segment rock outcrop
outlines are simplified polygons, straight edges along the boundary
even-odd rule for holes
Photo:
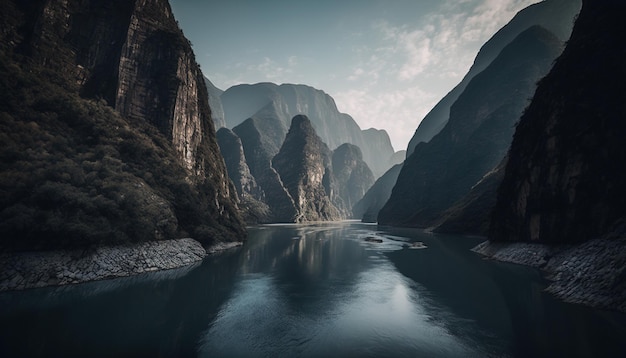
[[[1,84],[3,93],[8,93],[0,108],[0,124],[3,128],[2,151],[0,212],[2,245],[5,249],[45,249],[103,243],[168,239],[190,235],[207,245],[220,240],[241,240],[245,232],[237,207],[236,193],[230,181],[216,142],[206,86],[190,45],[178,27],[166,0],[60,1],[39,0],[26,2],[8,0],[0,5]]]
[[[272,160],[272,165],[279,174],[282,182],[292,198],[297,210],[295,222],[316,221],[327,221],[338,220],[342,218],[340,211],[334,206],[330,199],[330,189],[333,176],[331,165],[331,153],[327,146],[317,135],[311,124],[310,120],[304,115],[298,115],[293,118],[289,131],[279,152]]]
[[[583,241],[602,236],[620,227],[626,217],[626,148],[623,144],[626,127],[625,119],[626,69],[623,64],[626,57],[623,34],[626,27],[622,17],[626,8],[623,2],[605,0],[601,1],[585,1],[567,46],[549,74],[540,83],[530,105],[521,119],[515,133],[504,178],[499,190],[489,236],[492,240],[537,241],[548,243],[570,243]]]
[[[367,165],[363,160],[360,148],[346,142],[333,151],[332,156],[332,171],[336,185],[330,196],[335,206],[341,210],[345,217],[352,217],[352,208],[365,194],[374,183],[374,177],[371,171]]]
[[[489,39],[481,48],[474,61],[473,65],[460,83],[443,98],[437,104],[423,119],[409,143],[407,150],[407,156],[413,153],[416,146],[422,142],[428,142],[444,128],[450,117],[450,108],[465,89],[474,76],[483,71],[514,38],[531,26],[538,25],[545,28],[554,34],[562,41],[566,41],[570,35],[575,16],[580,10],[581,0],[547,0],[530,6],[519,12],[512,20]]]
[[[279,151],[285,137],[285,130],[281,122],[270,116],[257,115],[248,119],[233,129],[240,139],[242,144],[246,160],[251,172],[262,192],[261,196],[269,208],[268,221],[275,222],[294,222],[297,215],[296,206],[291,196],[284,186],[279,175],[272,165],[272,159]]]
[[[220,149],[225,161],[228,174],[234,185],[240,200],[239,206],[241,210],[245,222],[249,224],[256,223],[270,222],[269,207],[264,203],[265,199],[264,193],[252,175],[246,161],[242,144],[240,138],[233,132],[229,129],[222,127],[217,132],[217,138]]]
[[[562,42],[543,27],[533,26],[520,34],[507,46],[500,53],[484,71],[474,77],[450,109],[450,119],[443,130],[427,143],[420,143],[404,163],[389,200],[378,214],[378,223],[385,225],[431,227],[437,224],[444,211],[470,192],[472,187],[503,159],[512,139],[514,126],[535,90],[536,82],[548,72],[554,60],[562,51]]]
[[[224,109],[227,128],[233,128],[251,117],[266,118],[270,116],[283,123],[284,128],[288,128],[294,116],[300,114],[306,115],[310,120],[316,132],[329,147],[333,149],[344,143],[353,144],[361,148],[364,160],[377,178],[393,165],[389,161],[394,151],[387,133],[383,130],[370,129],[362,130],[350,115],[339,112],[332,97],[320,90],[304,85],[264,83],[258,83],[252,85],[244,84],[231,87],[222,94],[221,99]]]

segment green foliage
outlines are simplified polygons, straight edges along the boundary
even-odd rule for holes
[[[93,244],[132,242],[191,235],[208,244],[218,237],[231,237],[233,232],[219,220],[217,210],[207,203],[216,202],[210,184],[189,182],[186,170],[180,166],[170,143],[157,129],[146,123],[130,123],[102,101],[84,99],[62,87],[40,77],[0,54],[0,90],[3,94],[0,104],[0,250],[32,250],[88,246]]]

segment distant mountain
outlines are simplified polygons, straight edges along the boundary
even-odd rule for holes
[[[330,199],[330,185],[332,180],[331,159],[331,152],[316,133],[307,117],[303,115],[298,115],[293,118],[291,126],[279,153],[272,159],[272,165],[279,174],[283,184],[292,197],[298,212],[294,222],[319,221],[338,220],[343,218],[338,208],[334,206]]]
[[[450,117],[450,108],[474,77],[485,69],[512,40],[522,32],[534,25],[542,26],[558,37],[561,41],[565,41],[569,38],[575,17],[580,10],[581,0],[546,0],[523,9],[508,23],[495,34],[481,48],[474,61],[472,66],[461,82],[442,99],[424,118],[416,130],[414,135],[410,141],[407,150],[407,156],[411,155],[419,142],[428,142],[443,129]]]
[[[28,250],[85,247],[95,244],[108,244],[192,237],[207,245],[217,241],[240,240],[246,235],[238,210],[236,192],[228,178],[224,162],[217,146],[204,80],[189,43],[178,27],[167,0],[130,1],[120,0],[0,1],[0,88],[3,97],[0,103],[0,234],[0,245],[3,250]]]
[[[278,174],[272,165],[272,159],[279,151],[284,140],[286,131],[280,121],[271,116],[267,117],[257,115],[248,119],[232,130],[240,138],[248,166],[257,183],[261,187],[263,200],[270,208],[269,222],[294,222],[297,217],[297,210],[293,199],[283,184]],[[267,107],[272,107],[274,103],[270,103]]]
[[[492,240],[535,241],[553,243],[570,243],[593,239],[612,232],[623,238],[626,216],[626,147],[624,143],[626,124],[624,118],[626,111],[626,69],[624,65],[626,57],[624,13],[626,6],[622,1],[599,0],[585,1],[567,46],[549,74],[540,82],[530,105],[520,120],[511,147],[503,181],[500,187],[488,237]],[[613,288],[617,288],[618,282],[614,282]]]
[[[472,78],[463,92],[451,107],[449,120],[444,129],[427,143],[420,143],[405,161],[389,200],[379,212],[378,223],[388,225],[429,227],[437,224],[443,212],[468,193],[477,182],[503,159],[510,144],[515,124],[534,92],[536,84],[549,70],[554,60],[562,51],[562,42],[543,27],[532,26],[518,36],[500,52],[487,68]]]
[[[337,184],[333,189],[334,192],[330,195],[331,199],[335,205],[344,213],[344,217],[352,217],[352,208],[365,194],[374,182],[374,177],[371,171],[367,165],[363,160],[361,151],[359,147],[348,143],[344,143],[332,152],[332,173],[334,177],[333,182]]]
[[[240,206],[244,220],[249,224],[270,221],[269,208],[264,202],[265,200],[264,193],[252,175],[246,161],[242,144],[240,138],[233,132],[229,129],[222,127],[217,132],[217,140],[227,168],[228,174],[236,188],[240,201]]]
[[[207,87],[209,104],[211,111],[211,115],[214,125],[216,131],[222,127],[226,127],[224,116],[224,112],[221,101],[220,97],[223,91],[215,86],[207,77],[203,77],[206,87]]]
[[[389,199],[393,188],[394,187],[403,164],[396,164],[377,180],[359,201],[353,206],[352,210],[354,218],[360,219],[364,222],[377,222],[378,214],[380,210]]]
[[[376,177],[382,175],[391,165],[388,161],[394,153],[389,137],[384,130],[370,129],[363,131],[349,115],[339,112],[332,97],[320,90],[304,85],[264,83],[250,84],[233,86],[220,95],[225,115],[226,127],[233,128],[250,117],[259,116],[260,111],[264,112],[263,117],[272,117],[279,120],[285,128],[290,126],[292,117],[299,114],[304,114],[309,118],[315,131],[331,150],[344,143],[354,144],[362,150],[364,159]]]

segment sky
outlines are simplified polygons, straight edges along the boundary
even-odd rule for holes
[[[265,82],[305,84],[322,90],[334,98],[339,111],[350,114],[362,129],[373,128],[386,129],[396,150],[405,149],[419,123],[432,107],[460,81],[469,69],[481,46],[520,10],[539,1],[535,0],[208,0],[170,0],[174,14],[186,37],[191,41],[196,58],[204,73],[218,88],[225,90],[236,84]]]

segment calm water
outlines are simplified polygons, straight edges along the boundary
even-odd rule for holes
[[[331,224],[266,226],[251,228],[248,243],[240,249],[207,259],[201,264],[182,269],[67,287],[0,294],[0,357],[25,356],[106,356],[295,357],[621,357],[626,357],[626,319],[624,315],[560,303],[542,292],[545,285],[537,271],[520,266],[483,260],[468,250],[481,240],[464,237],[426,234],[418,230],[386,229],[359,223],[337,223]],[[408,247],[412,241],[423,241],[428,248],[415,250]],[[366,242],[367,237],[378,238],[383,242]]]

